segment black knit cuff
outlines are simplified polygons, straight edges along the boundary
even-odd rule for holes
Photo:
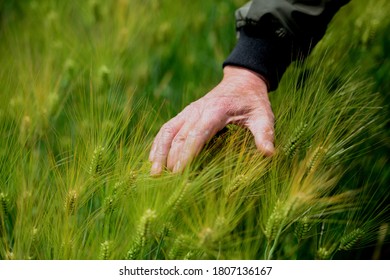
[[[244,27],[239,30],[239,39],[234,49],[223,64],[224,67],[228,65],[239,66],[243,67],[256,72],[263,76],[268,81],[269,87],[269,91],[272,91],[276,89],[281,78],[286,69],[292,61],[291,50],[292,44],[288,42],[290,41],[271,38],[270,36],[264,35],[259,35],[252,32]]]

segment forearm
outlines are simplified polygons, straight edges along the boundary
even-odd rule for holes
[[[234,50],[226,60],[223,66],[230,65],[241,66],[255,71],[265,77],[268,81],[270,90],[276,89],[279,81],[289,64],[298,57],[304,58],[323,36],[329,23],[335,14],[341,7],[349,2],[349,0],[338,0],[334,1],[324,0],[316,0],[312,1],[306,0],[297,1],[287,0],[254,0],[244,6],[236,11],[236,26],[239,33],[239,40]]]

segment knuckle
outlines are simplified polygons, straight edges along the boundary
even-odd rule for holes
[[[275,134],[273,126],[269,125],[268,125],[264,127],[263,132],[266,137],[267,135],[267,138],[272,138],[273,140],[274,136],[274,132]]]
[[[172,142],[175,144],[183,143],[186,139],[185,135],[179,134],[175,136]]]
[[[202,136],[200,135],[204,134],[200,131],[195,129],[196,130],[193,130],[189,131],[188,136],[188,138],[193,138],[191,139],[197,138]]]
[[[165,158],[167,153],[166,154],[165,150],[157,150],[156,153],[156,158],[159,159]]]
[[[161,127],[161,134],[165,137],[173,136],[175,131],[175,126],[170,122],[166,123]]]

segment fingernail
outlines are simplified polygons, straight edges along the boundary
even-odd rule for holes
[[[161,172],[162,171],[162,167],[160,163],[158,162],[154,162],[151,169],[151,175],[159,175]]]
[[[179,160],[174,167],[173,170],[174,173],[179,172],[181,169],[181,161]]]

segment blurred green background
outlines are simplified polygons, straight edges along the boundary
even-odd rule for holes
[[[9,197],[8,201],[17,201],[18,191],[31,185],[35,188],[44,188],[48,182],[57,184],[62,176],[68,176],[64,181],[78,182],[78,175],[67,170],[62,174],[52,174],[54,167],[78,153],[83,155],[86,161],[105,136],[113,140],[120,133],[134,139],[133,146],[125,156],[136,162],[141,158],[144,162],[145,152],[161,125],[183,109],[185,105],[202,96],[219,82],[222,76],[222,63],[235,45],[234,11],[247,1],[237,0],[214,1],[132,0],[48,1],[21,0],[10,1],[0,0],[0,76],[1,180],[0,192]],[[340,185],[367,185],[376,190],[375,197],[385,199],[379,206],[384,208],[389,204],[390,168],[389,160],[390,150],[389,114],[390,88],[390,3],[385,0],[353,0],[338,13],[330,25],[327,34],[304,64],[292,65],[286,74],[279,89],[271,94],[278,126],[278,115],[282,115],[283,109],[277,100],[286,94],[285,90],[298,91],[289,87],[289,82],[296,74],[298,88],[317,70],[319,58],[324,57],[323,66],[325,70],[324,78],[330,93],[338,88],[346,81],[362,85],[368,94],[376,93],[380,96],[377,103],[379,124],[364,136],[355,140],[359,143],[358,149],[342,162],[348,172],[341,174]],[[371,258],[376,246],[371,244],[368,249],[338,254],[335,258]],[[14,244],[15,240],[25,238],[23,234],[16,232],[16,226],[3,223],[3,228],[13,229],[3,244]],[[390,257],[389,247],[383,244],[381,258]],[[69,255],[70,257],[90,258],[90,255]],[[40,258],[60,255],[45,253]],[[93,131],[95,126],[102,127],[98,132]],[[15,203],[13,210],[23,208]],[[287,137],[282,134],[276,143]],[[16,258],[26,258],[21,252]],[[291,122],[292,132],[297,123]],[[27,205],[25,209],[34,209]]]

